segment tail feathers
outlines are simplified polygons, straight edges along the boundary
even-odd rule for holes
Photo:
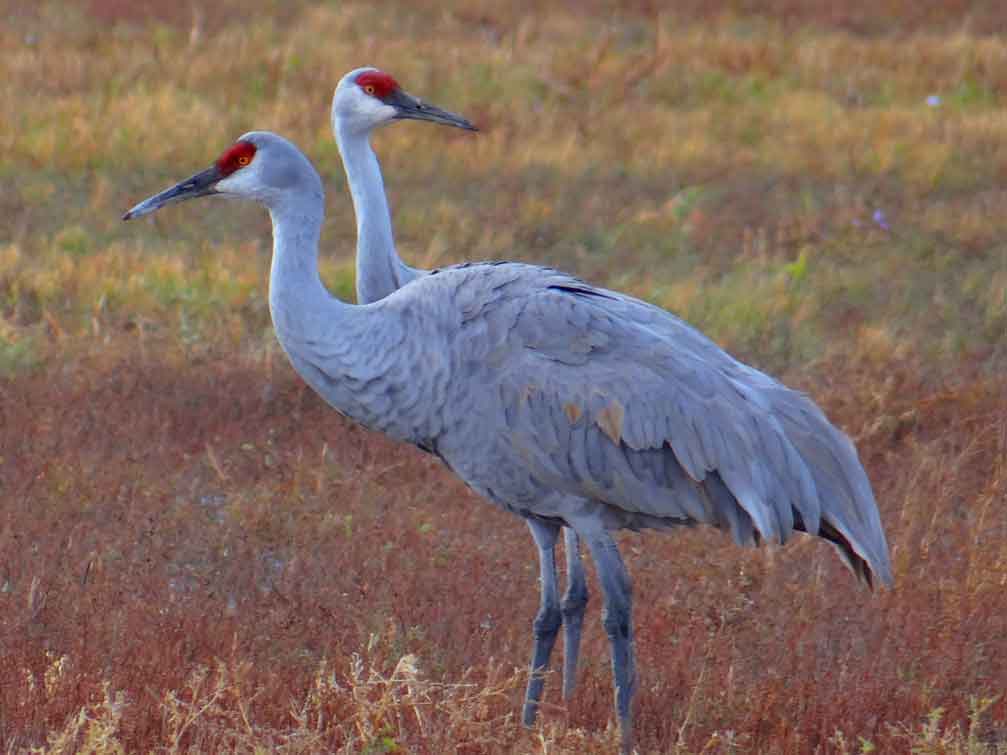
[[[763,540],[747,511],[741,506],[716,472],[710,472],[701,487],[712,505],[714,526],[729,531],[737,544],[744,546],[759,546]],[[833,545],[841,559],[857,579],[873,589],[879,584],[888,585],[891,581],[887,559],[881,558],[877,572],[868,560],[861,556],[848,538],[831,522],[824,518],[818,521],[817,531],[809,530],[799,509],[792,507],[795,531],[803,532],[820,537]]]
[[[869,481],[853,444],[845,434],[830,423],[821,410],[802,394],[784,389],[773,396],[776,415],[788,439],[794,446],[812,476],[821,507],[821,518],[817,527],[808,528],[795,510],[795,528],[823,538],[833,544],[840,556],[856,577],[872,588],[877,584],[890,585],[892,578],[887,545],[877,505]]]
[[[873,590],[876,586],[876,577],[880,577],[881,584],[890,584],[890,576],[883,574],[877,575],[872,569],[868,561],[858,554],[846,537],[828,521],[822,520],[817,533],[809,533],[825,539],[831,543],[844,563],[858,580]],[[798,512],[795,511],[795,530],[807,532]]]

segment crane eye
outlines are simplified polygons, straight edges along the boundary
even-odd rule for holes
[[[375,95],[376,91],[375,87],[372,85],[365,85],[363,88],[366,94],[373,96]]]
[[[238,158],[237,162],[240,167],[246,167],[250,162],[250,157],[243,155]]]

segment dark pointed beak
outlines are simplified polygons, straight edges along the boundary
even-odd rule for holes
[[[383,101],[387,104],[393,106],[396,110],[395,119],[405,119],[422,120],[472,131],[479,131],[470,121],[458,115],[429,104],[400,90],[396,91]]]
[[[141,202],[124,214],[123,220],[128,220],[152,213],[169,204],[216,193],[215,185],[223,177],[216,165],[187,179],[164,191]]]

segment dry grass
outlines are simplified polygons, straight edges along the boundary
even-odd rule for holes
[[[1,449],[6,515],[0,538],[4,652],[0,734],[9,750],[80,751],[85,741],[105,742],[96,751],[250,751],[383,751],[393,744],[410,752],[607,751],[611,748],[608,654],[595,618],[589,625],[581,690],[568,711],[557,704],[554,682],[543,729],[527,734],[516,723],[531,616],[536,606],[534,551],[521,525],[477,500],[430,459],[342,422],[305,389],[277,354],[247,353],[232,361],[213,349],[194,357],[160,338],[124,358],[97,344],[73,350],[41,380],[6,380],[0,410],[5,429]],[[910,368],[857,372],[832,365],[820,375],[827,410],[855,434],[877,489],[893,550],[897,588],[873,597],[858,589],[827,547],[805,540],[776,551],[741,551],[712,531],[622,538],[636,584],[641,683],[637,722],[644,751],[665,751],[681,741],[684,751],[824,752],[862,737],[887,751],[942,736],[957,747],[970,736],[982,745],[928,752],[993,752],[1006,733],[1003,679],[1007,677],[1007,417],[1004,382],[977,378],[940,393],[928,393]]]
[[[880,500],[896,571],[896,589],[873,597],[858,590],[826,546],[805,539],[773,551],[741,551],[712,531],[621,538],[635,582],[641,687],[636,714],[643,752],[1007,753],[1007,191],[1007,43],[995,34],[1007,19],[1002,3],[817,2],[682,2],[669,12],[650,2],[446,3],[136,3],[96,0],[84,3],[2,3],[0,84],[0,409],[0,747],[5,752],[610,752],[615,746],[606,644],[592,603],[579,694],[567,709],[550,679],[542,725],[528,733],[516,723],[537,597],[535,551],[520,523],[477,500],[435,461],[341,421],[303,386],[274,347],[264,300],[269,243],[268,222],[256,208],[188,206],[124,228],[118,215],[138,199],[196,170],[244,130],[267,127],[295,138],[319,165],[330,187],[324,274],[336,292],[351,296],[353,222],[326,116],[332,85],[349,68],[372,62],[392,71],[414,92],[476,119],[480,136],[399,124],[378,136],[403,256],[418,265],[502,256],[553,263],[673,307],[740,355],[807,389],[856,440]]]

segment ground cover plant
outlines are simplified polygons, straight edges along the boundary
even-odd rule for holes
[[[468,259],[510,258],[553,264],[676,310],[740,357],[809,392],[854,439],[874,485],[891,546],[896,588],[871,596],[857,586],[826,545],[799,538],[783,549],[740,550],[715,531],[620,536],[635,586],[640,685],[635,716],[641,752],[1007,753],[1007,45],[1000,3],[808,2],[587,2],[182,3],[0,3],[0,538],[0,745],[4,752],[611,752],[615,747],[607,650],[594,585],[578,697],[565,706],[551,677],[539,726],[527,732],[517,722],[537,595],[535,550],[522,524],[475,498],[435,460],[342,421],[298,380],[275,345],[265,301],[270,242],[268,220],[258,208],[207,203],[168,210],[138,226],[118,219],[136,201],[201,167],[243,131],[264,127],[294,138],[316,162],[329,188],[322,271],[334,292],[352,298],[354,223],[327,117],[331,89],[346,70],[369,63],[390,70],[412,91],[474,119],[484,130],[477,136],[401,123],[377,135],[403,257],[422,268]]]

